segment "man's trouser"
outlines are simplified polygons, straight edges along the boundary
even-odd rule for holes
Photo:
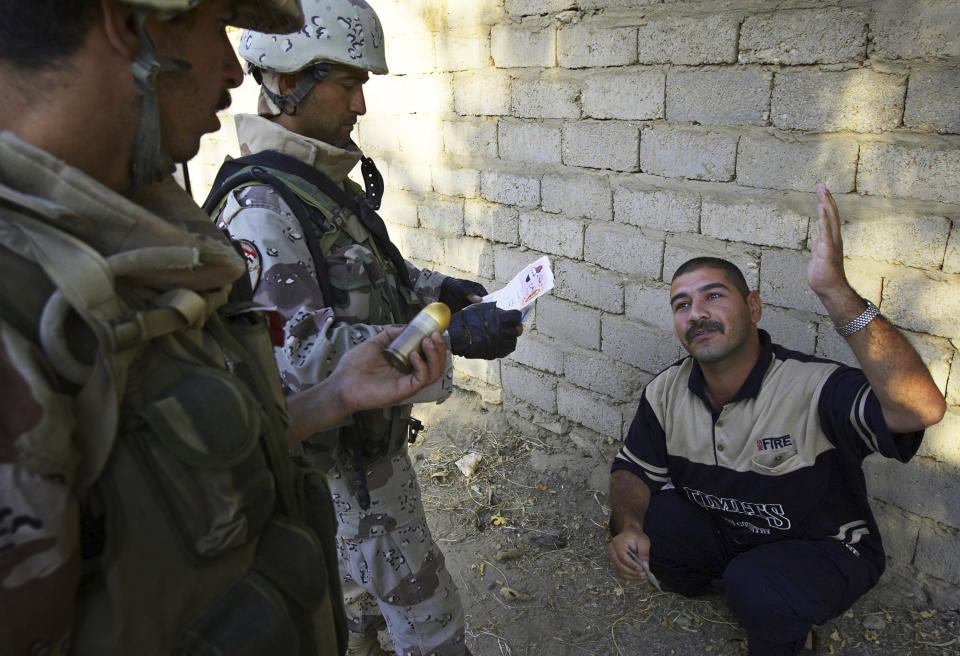
[[[433,540],[424,513],[418,482],[406,449],[402,448],[399,453],[366,463],[367,481],[371,502],[368,510],[360,510],[352,482],[356,480],[353,459],[341,458],[327,475],[339,521],[338,548],[349,630],[355,635],[364,635],[381,628],[385,620],[397,653],[403,655],[436,654],[440,656],[462,656],[465,652],[463,611],[458,592],[444,562],[444,556]],[[358,587],[370,594],[376,602],[358,592]]]
[[[811,628],[841,614],[877,582],[882,570],[864,555],[857,556],[839,541],[831,538],[811,540],[790,539],[745,550],[724,535],[717,520],[673,489],[652,495],[643,528],[651,541],[650,568],[665,587],[686,596],[694,596],[707,591],[718,581],[730,609],[747,632],[749,656],[793,656],[799,653]]]

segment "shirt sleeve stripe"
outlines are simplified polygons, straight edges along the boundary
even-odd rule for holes
[[[879,451],[876,434],[870,429],[866,419],[866,407],[871,391],[870,385],[866,384],[860,388],[857,394],[856,400],[851,409],[850,421],[860,438],[869,450],[873,452]]]

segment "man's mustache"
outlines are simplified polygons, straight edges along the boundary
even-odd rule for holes
[[[217,105],[216,110],[219,111],[226,109],[231,105],[232,99],[230,94],[228,90],[224,89],[219,100]]]
[[[714,330],[722,334],[726,334],[723,326],[720,322],[704,319],[700,319],[689,327],[685,334],[686,341],[690,342],[697,331],[704,329]]]

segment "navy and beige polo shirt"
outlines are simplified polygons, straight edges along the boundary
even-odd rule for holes
[[[761,354],[755,366],[734,399],[720,409],[713,408],[706,395],[702,370],[689,355],[660,373],[646,386],[627,437],[612,466],[612,470],[625,469],[640,477],[654,493],[671,487],[716,517],[726,536],[746,548],[787,538],[836,538],[856,553],[863,547],[882,557],[880,538],[868,501],[861,460],[874,452],[906,462],[918,449],[923,432],[900,435],[887,430],[879,402],[861,370],[773,345],[767,332],[760,330]]]

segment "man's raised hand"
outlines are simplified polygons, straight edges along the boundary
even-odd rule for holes
[[[843,266],[843,248],[839,215],[835,201],[824,184],[818,183],[816,191],[819,201],[817,212],[819,220],[819,233],[811,247],[811,259],[808,265],[808,282],[812,290],[822,298],[840,290],[849,289]]]

